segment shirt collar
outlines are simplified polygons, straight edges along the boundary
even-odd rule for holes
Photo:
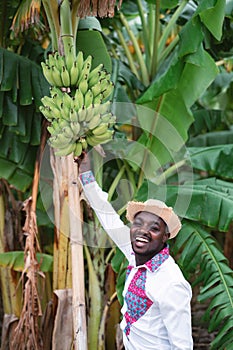
[[[149,271],[154,272],[161,266],[163,262],[167,260],[170,254],[169,253],[169,247],[167,244],[162,250],[148,261],[143,265],[137,266],[137,268],[139,268],[146,267]],[[134,258],[135,260],[135,255],[133,252]]]

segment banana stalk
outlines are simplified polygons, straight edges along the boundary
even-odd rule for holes
[[[75,59],[76,50],[75,45],[73,32],[72,23],[71,10],[69,0],[63,0],[60,7],[60,14],[61,32],[61,36],[64,48],[64,56],[67,57],[70,53],[71,52],[73,56],[73,59]]]

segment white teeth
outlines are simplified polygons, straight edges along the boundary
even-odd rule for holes
[[[144,237],[136,237],[136,241],[148,243],[146,242],[149,242],[149,239]]]

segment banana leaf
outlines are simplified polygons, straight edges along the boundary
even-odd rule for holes
[[[14,251],[10,252],[0,253],[0,265],[1,267],[5,267],[13,269],[13,270],[22,272],[24,268],[24,252],[22,251]],[[40,270],[43,272],[52,272],[53,262],[53,257],[50,255],[42,253],[37,253],[36,255],[38,263],[42,265],[40,265]]]
[[[216,146],[208,147],[188,147],[188,151],[193,168],[209,172],[212,176],[216,176],[227,179],[233,179],[233,171],[232,167],[233,161],[233,144],[221,144]],[[233,129],[232,132],[233,134]]]
[[[176,239],[173,248],[176,254],[180,252],[178,263],[185,272],[189,273],[193,276],[194,271],[198,272],[197,277],[192,284],[198,284],[202,285],[198,299],[201,302],[211,300],[207,309],[204,315],[204,319],[209,322],[209,332],[218,331],[217,335],[211,345],[211,349],[230,349],[229,345],[229,341],[233,336],[233,320],[232,316],[233,308],[233,272],[228,265],[228,262],[215,240],[210,233],[205,230],[198,225],[185,220],[181,230]]]
[[[227,231],[233,219],[233,188],[232,184],[226,181],[222,181],[215,179],[206,179],[202,181],[194,181],[193,183],[180,185],[156,185],[148,181],[143,183],[136,196],[136,199],[143,202],[149,198],[156,198],[165,201],[170,206],[174,207],[175,212],[181,217],[188,219],[194,222],[198,222],[209,227],[215,228],[220,231]],[[214,210],[210,210],[210,208],[214,208]]]

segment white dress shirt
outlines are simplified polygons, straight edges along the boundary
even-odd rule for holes
[[[92,172],[87,172],[79,175],[87,199],[95,212],[101,224],[113,241],[122,251],[129,262],[126,281],[123,293],[124,300],[124,304],[121,311],[123,316],[121,327],[123,334],[124,347],[128,350],[189,350],[193,349],[190,302],[192,295],[191,287],[184,277],[180,269],[173,259],[169,254],[169,248],[167,247],[145,264],[141,266],[136,266],[135,261],[135,257],[131,247],[129,227],[123,223],[111,205],[107,200],[107,193],[103,192],[94,179]]]

